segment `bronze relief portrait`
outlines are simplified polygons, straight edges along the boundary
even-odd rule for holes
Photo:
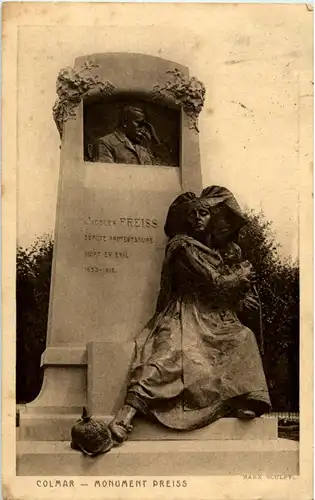
[[[179,111],[148,102],[140,101],[136,102],[117,100],[109,103],[98,102],[91,104],[85,104],[84,112],[85,124],[84,130],[85,148],[85,161],[108,163],[150,165],[179,166]]]

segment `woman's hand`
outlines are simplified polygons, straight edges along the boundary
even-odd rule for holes
[[[257,277],[252,265],[247,261],[243,261],[245,262],[241,263],[241,269],[242,277],[246,279],[252,283],[255,284],[257,280]]]
[[[234,270],[235,274],[238,278],[243,286],[248,289],[250,286],[253,269],[250,263],[248,261],[237,266],[238,268]]]
[[[258,300],[251,295],[246,295],[243,302],[244,307],[250,311],[256,311],[258,310],[260,305]]]

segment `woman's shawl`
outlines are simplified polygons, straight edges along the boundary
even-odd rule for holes
[[[223,261],[218,251],[208,247],[191,237],[187,236],[187,216],[194,205],[199,205],[206,206],[210,211],[215,207],[225,206],[228,207],[233,216],[232,221],[232,233],[236,234],[238,231],[247,221],[240,208],[233,194],[229,190],[224,187],[214,185],[206,188],[202,192],[199,198],[192,192],[187,192],[180,195],[174,200],[169,209],[164,229],[166,235],[171,239],[166,247],[165,258],[163,264],[161,273],[160,290],[154,315],[149,322],[138,338],[144,340],[146,335],[151,334],[160,326],[164,316],[172,311],[176,303],[176,297],[172,285],[173,260],[178,249],[182,248],[193,247],[202,251],[206,257],[207,265],[211,266],[213,269],[217,269],[223,265]]]
[[[155,313],[146,326],[140,333],[136,339],[136,343],[138,354],[149,336],[152,338],[161,325],[166,315],[172,315],[176,306],[178,297],[174,290],[173,284],[174,264],[174,259],[181,258],[179,252],[186,249],[188,254],[200,276],[209,277],[209,282],[211,279],[211,286],[218,285],[218,292],[221,291],[221,295],[229,297],[234,293],[234,289],[242,288],[239,274],[228,269],[224,264],[223,260],[218,251],[208,247],[193,238],[186,235],[178,235],[171,239],[167,246],[161,274],[160,290],[157,302]]]
[[[172,268],[171,261],[178,249],[187,247],[188,246],[192,246],[200,249],[207,255],[207,259],[210,265],[216,267],[223,262],[221,257],[217,251],[209,248],[193,238],[186,235],[178,235],[171,239],[166,248],[166,253],[162,268],[161,276],[160,291],[157,302],[156,313],[164,313],[172,302]]]
[[[147,343],[148,338],[152,339],[162,323],[166,315],[171,315],[174,310],[176,305],[177,297],[174,293],[172,276],[173,272],[173,258],[176,258],[176,251],[191,246],[199,249],[206,253],[210,266],[216,267],[224,262],[218,252],[209,248],[193,238],[186,235],[178,235],[171,239],[166,248],[165,256],[162,267],[161,275],[160,290],[157,302],[155,314],[153,316],[135,339],[135,347],[134,366],[138,365],[145,354],[146,349],[151,350],[150,342]]]

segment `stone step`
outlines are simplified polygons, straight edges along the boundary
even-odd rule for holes
[[[264,439],[267,440],[274,440],[278,438],[277,420],[269,418],[259,418],[249,421],[244,421],[234,418],[224,418],[219,420],[204,428],[192,431],[175,431],[140,418],[135,420],[134,429],[130,437],[130,441],[167,440],[250,440]],[[19,439],[27,441],[69,441],[70,438],[71,428],[77,419],[79,415],[46,415],[21,413]],[[104,418],[96,416],[96,418],[109,421],[112,417]]]
[[[69,443],[63,442],[31,442],[21,441],[17,442],[17,476],[108,476],[101,478],[105,480],[110,476],[159,476],[212,475],[239,475],[248,474],[297,475],[299,471],[298,463],[299,455],[299,444],[294,441],[278,439],[276,440],[253,440],[243,441],[239,440],[171,441],[162,440],[154,443],[145,441],[130,441],[119,447],[112,449],[109,453],[93,458],[84,456],[79,452],[71,449]]]

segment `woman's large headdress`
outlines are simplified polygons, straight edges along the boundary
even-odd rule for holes
[[[232,232],[238,231],[247,221],[246,217],[243,214],[234,196],[227,188],[214,185],[204,189],[199,198],[192,192],[187,192],[180,195],[174,200],[169,209],[164,229],[166,235],[171,238],[179,234],[185,234],[187,229],[187,218],[190,211],[197,206],[201,206],[210,210],[215,208],[216,213],[219,208],[224,206],[228,208],[231,215]]]

